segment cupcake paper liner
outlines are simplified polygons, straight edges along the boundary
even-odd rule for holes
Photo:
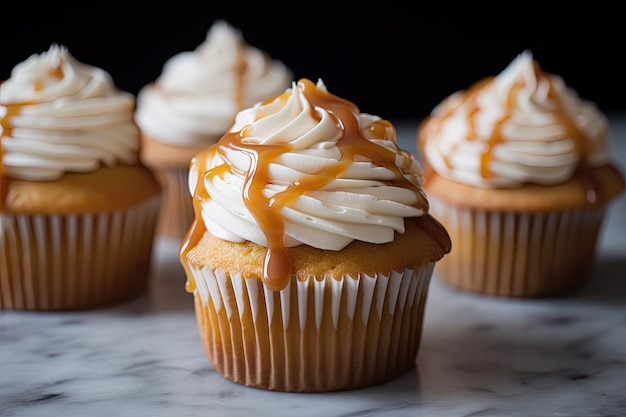
[[[162,188],[162,206],[157,225],[157,234],[162,237],[180,240],[184,237],[194,219],[194,214],[191,196],[189,192],[188,179],[189,172],[188,168],[167,167],[167,168],[154,170],[155,176],[158,180]]]
[[[26,215],[5,213],[0,216],[0,308],[20,310],[70,310],[91,308],[119,302],[138,295],[146,290],[151,259],[153,236],[161,197],[156,197],[127,210],[103,213],[60,215]]]
[[[446,228],[451,236],[453,251],[438,263],[436,278],[456,288],[492,295],[518,297],[544,297],[561,295],[579,288],[585,283],[594,261],[596,244],[605,212],[604,207],[554,212],[521,213],[488,211],[453,206],[431,197],[431,211]]]
[[[204,348],[212,364],[224,377],[241,384],[270,390],[300,392],[323,392],[361,388],[386,381],[410,370],[415,364],[421,337],[423,319],[428,287],[435,263],[430,263],[422,269],[371,275],[362,274],[356,279],[347,276],[342,279],[311,277],[305,281],[299,281],[294,277],[285,289],[279,292],[270,291],[257,278],[243,278],[239,275],[230,275],[222,271],[191,269],[197,288],[193,294],[199,330]]]

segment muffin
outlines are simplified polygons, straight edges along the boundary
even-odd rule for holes
[[[139,160],[140,141],[138,129],[133,119],[134,95],[117,89],[108,73],[101,69],[78,62],[68,51],[67,47],[54,44],[45,52],[32,55],[14,67],[9,78],[0,85],[0,309],[41,311],[90,309],[121,302],[142,294],[147,287],[153,239],[160,202],[160,188],[154,176]]]
[[[354,104],[328,92],[322,81],[299,80],[284,92],[239,112],[231,129],[217,143],[196,155],[191,161],[189,183],[196,218],[181,245],[180,259],[187,276],[187,291],[193,294],[200,337],[211,364],[226,378],[243,385],[270,390],[296,392],[325,392],[359,388],[382,383],[414,368],[420,342],[427,291],[436,262],[451,250],[448,232],[428,213],[428,203],[421,190],[421,167],[413,155],[397,147],[395,126],[380,117],[360,112]]]
[[[454,249],[438,266],[437,277],[452,287],[477,293],[507,297],[555,297],[576,291],[587,282],[594,261],[597,241],[605,213],[611,201],[624,191],[624,173],[610,159],[607,118],[594,103],[583,99],[558,76],[544,72],[530,51],[519,54],[498,76],[485,78],[469,88],[447,96],[420,124],[416,135],[425,173],[423,186],[431,204],[431,211],[449,231]]]
[[[141,159],[155,174],[163,189],[163,205],[157,227],[157,236],[181,240],[193,220],[193,209],[188,196],[187,182],[189,163],[194,155],[217,141],[231,126],[238,111],[272,95],[279,94],[289,87],[293,77],[290,69],[281,62],[271,58],[267,53],[246,43],[240,31],[223,20],[218,20],[211,26],[203,43],[194,50],[178,53],[165,62],[160,77],[140,89],[137,98],[136,120],[142,133],[142,146]]]

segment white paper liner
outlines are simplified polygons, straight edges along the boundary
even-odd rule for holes
[[[157,226],[157,235],[173,239],[181,240],[188,230],[194,219],[194,215],[192,202],[192,198],[189,192],[188,179],[189,172],[188,168],[169,167],[163,169],[155,170],[154,173],[160,184],[162,189],[162,204]]]
[[[288,327],[290,314],[292,291],[292,282],[296,282],[296,303],[300,328],[304,329],[308,320],[307,305],[311,298],[314,305],[316,329],[320,329],[322,317],[324,310],[324,298],[328,293],[326,287],[330,285],[331,308],[330,312],[333,325],[336,329],[340,311],[344,311],[352,321],[356,312],[356,299],[360,291],[363,301],[360,318],[365,326],[368,322],[371,305],[375,306],[378,318],[382,317],[383,306],[386,300],[390,315],[397,308],[403,311],[406,304],[411,305],[417,301],[415,296],[420,284],[426,286],[435,264],[431,262],[427,267],[415,272],[409,269],[402,272],[393,271],[387,276],[381,273],[370,276],[361,273],[358,280],[347,276],[338,280],[330,278],[319,280],[312,275],[305,281],[292,280],[280,293],[277,300],[263,283],[255,278],[242,278],[240,274],[229,275],[223,271],[189,267],[195,280],[197,294],[205,305],[211,301],[217,312],[224,308],[229,319],[237,312],[240,319],[247,308],[251,309],[253,319],[256,323],[259,309],[259,291],[264,292],[264,305],[269,323],[273,318],[275,310],[280,310],[284,329]],[[311,297],[307,297],[311,285],[314,289]],[[346,299],[342,302],[342,292],[346,290]],[[234,300],[229,296],[232,291]],[[372,298],[376,291],[376,300]]]
[[[361,273],[357,280],[350,277],[317,279],[313,277],[300,282],[293,278],[285,289],[279,292],[270,291],[260,280],[227,274],[221,271],[203,270],[189,267],[197,286],[194,295],[201,337],[209,358],[218,371],[228,378],[241,384],[273,390],[311,392],[344,390],[368,386],[393,378],[414,366],[419,345],[428,286],[433,273],[434,263],[430,263],[419,271],[392,272],[388,277],[380,273],[370,277]]]
[[[436,277],[455,287],[493,295],[523,297],[555,296],[580,287],[587,278],[594,260],[597,240],[605,212],[605,206],[579,210],[538,213],[493,212],[452,206],[431,197],[431,212],[446,228],[451,236],[453,250],[437,264]]]
[[[4,213],[0,215],[0,308],[24,310],[64,310],[88,308],[117,302],[139,294],[145,290],[151,258],[153,237],[161,197],[155,197],[127,210],[104,213],[61,215],[28,215]]]

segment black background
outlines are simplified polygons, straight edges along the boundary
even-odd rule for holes
[[[175,53],[196,48],[203,41],[210,26],[217,19],[224,19],[241,30],[246,41],[287,64],[294,72],[296,78],[322,79],[331,92],[354,102],[363,112],[372,113],[391,120],[424,117],[443,97],[484,77],[497,74],[523,50],[529,49],[545,71],[560,75],[581,97],[596,102],[605,113],[626,110],[626,30],[619,20],[620,12],[597,3],[586,2],[583,9],[559,9],[552,11],[543,6],[507,3],[496,9],[479,9],[473,5],[457,6],[447,3],[426,6],[418,2],[403,8],[376,2],[363,2],[350,5],[314,3],[300,3],[284,6],[271,3],[242,3],[223,0],[217,5],[213,2],[171,1],[160,5],[156,3],[110,2],[38,5],[27,2],[12,2],[12,10],[4,9],[0,21],[0,80],[8,78],[12,67],[32,54],[46,51],[52,43],[65,45],[77,60],[106,69],[120,88],[136,94],[142,85],[158,77],[165,61]]]

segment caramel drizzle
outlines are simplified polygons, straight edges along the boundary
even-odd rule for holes
[[[0,214],[6,212],[6,200],[10,183],[10,179],[6,173],[6,168],[3,163],[4,157],[4,149],[2,145],[3,138],[12,136],[13,126],[11,119],[15,116],[21,113],[22,108],[35,104],[34,102],[16,103],[5,103],[0,95],[0,105],[6,109],[4,116],[0,118],[0,206]],[[61,62],[48,70],[48,75],[59,80],[63,78],[64,74]],[[32,89],[35,91],[41,91],[45,86],[40,82],[36,82]]]
[[[269,199],[263,193],[264,188],[269,182],[269,166],[282,154],[291,150],[292,146],[288,143],[264,145],[244,143],[247,133],[246,129],[225,134],[218,143],[196,156],[195,162],[206,164],[198,166],[200,172],[209,178],[223,175],[227,172],[235,172],[236,168],[227,163],[208,170],[206,163],[218,152],[228,161],[224,154],[227,148],[245,153],[251,159],[251,168],[246,172],[238,172],[245,177],[242,195],[245,205],[254,217],[267,239],[267,252],[264,265],[263,280],[268,289],[278,291],[286,286],[294,270],[292,259],[284,243],[284,221],[280,213],[281,209],[308,191],[320,189],[336,178],[350,166],[357,154],[394,173],[394,179],[388,182],[392,185],[412,190],[416,197],[415,207],[427,212],[428,204],[419,187],[404,177],[401,169],[395,165],[396,153],[367,139],[362,134],[358,123],[359,109],[352,103],[318,88],[309,79],[299,79],[298,85],[312,105],[311,116],[319,120],[319,116],[312,110],[316,107],[326,108],[343,133],[337,143],[341,153],[341,159],[325,166],[316,174],[305,174]],[[194,193],[193,201],[196,219],[184,239],[180,252],[181,260],[185,260],[187,253],[200,239],[206,230],[201,218],[201,202],[210,197],[201,179]],[[433,233],[444,250],[450,251],[450,243],[444,228],[428,215],[424,213],[420,225]],[[379,121],[369,129],[374,134],[396,143],[395,131],[389,122]],[[191,292],[196,288],[188,270],[186,290]],[[276,98],[286,101],[290,93],[286,92]],[[257,120],[264,116],[258,115]]]
[[[595,204],[598,200],[598,187],[589,167],[587,156],[589,152],[590,140],[576,124],[572,117],[567,113],[559,97],[552,78],[541,69],[537,61],[533,61],[534,69],[538,84],[542,81],[547,80],[549,87],[547,96],[557,104],[555,111],[557,120],[566,130],[565,135],[570,137],[574,140],[576,151],[580,157],[577,174],[585,186],[585,197],[588,203]],[[494,148],[506,141],[502,132],[503,125],[509,120],[513,113],[517,97],[525,84],[520,81],[513,86],[506,100],[505,115],[497,121],[492,134],[486,143],[486,149],[480,154],[480,173],[482,178],[488,179],[493,177],[493,172],[488,168],[493,159]],[[486,89],[489,83],[495,77],[487,77],[469,89],[463,100],[440,117],[440,122],[437,129],[441,127],[441,122],[451,115],[459,106],[467,105],[471,108],[467,120],[469,128],[468,141],[474,141],[479,139],[475,132],[476,116],[480,111],[477,101],[477,97],[482,90]],[[452,169],[452,164],[448,156],[444,160],[448,168]],[[453,148],[451,155],[457,149],[458,145]],[[430,170],[428,175],[432,175],[432,168]]]
[[[22,108],[29,104],[24,104],[20,103],[16,104],[4,104],[0,103],[6,110],[5,115],[0,120],[0,127],[2,128],[0,131],[0,213],[6,212],[6,200],[10,183],[10,179],[6,173],[6,168],[3,162],[5,152],[2,143],[4,138],[12,136],[13,126],[11,122],[11,118],[20,113]]]

